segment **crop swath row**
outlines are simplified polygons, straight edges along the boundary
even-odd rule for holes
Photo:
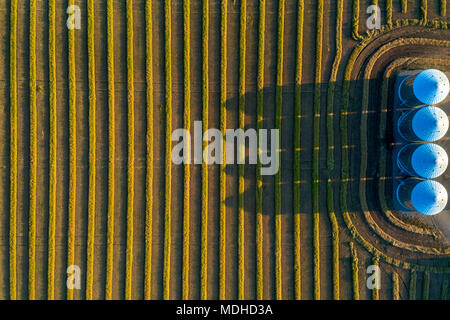
[[[336,55],[334,60],[328,85],[327,100],[327,138],[328,142],[327,165],[328,170],[333,170],[334,168],[334,115],[334,97],[338,71],[342,57],[342,39],[343,17],[343,0],[338,0],[337,5],[336,28]],[[333,298],[338,301],[340,297],[339,274],[339,228],[334,209],[334,189],[330,178],[327,184],[327,204],[330,222],[332,230],[332,256],[333,266],[332,270],[333,274]]]
[[[301,298],[301,238],[300,231],[301,227],[300,220],[300,184],[301,176],[300,161],[301,154],[300,150],[301,146],[301,92],[302,74],[303,62],[302,58],[303,52],[303,34],[304,12],[304,0],[300,0],[298,3],[297,32],[297,51],[296,64],[295,87],[295,96],[294,100],[295,106],[294,135],[294,156],[293,173],[294,177],[293,194],[294,233],[294,244],[295,252],[294,263],[295,299],[300,300]]]
[[[56,181],[57,133],[56,102],[56,46],[55,13],[55,0],[50,0],[49,3],[49,92],[50,126],[50,137],[49,184],[49,200],[48,245],[48,278],[47,297],[50,301],[54,299],[55,257],[55,240],[56,206]]]
[[[183,271],[182,280],[183,278],[182,293],[183,299],[189,299],[189,289],[190,241],[190,225],[189,227],[190,219],[190,171],[191,169],[189,164],[185,164],[184,169],[184,187],[183,220]],[[190,63],[191,57],[190,52],[191,48],[190,41],[190,17],[191,19],[190,10],[190,0],[184,0],[183,4],[184,16],[184,107],[185,105],[184,114],[184,126],[187,131],[190,132],[191,126],[190,122],[191,120],[191,80]],[[187,146],[188,150],[187,152],[190,154],[190,146]]]
[[[18,155],[17,144],[17,138],[18,134],[17,129],[17,59],[17,0],[12,0],[11,3],[10,28],[10,141],[10,221],[9,244],[9,251],[10,259],[9,263],[10,281],[10,299],[14,301],[17,297],[17,263],[16,259],[17,251],[17,181],[18,167],[17,159]]]
[[[88,29],[89,83],[89,183],[88,216],[88,230],[87,253],[87,264],[86,287],[86,300],[92,300],[93,296],[93,279],[94,257],[95,225],[95,195],[96,167],[96,132],[95,128],[96,120],[95,110],[96,106],[95,66],[94,33],[95,28],[94,21],[94,0],[88,0]]]
[[[314,274],[314,298],[319,301],[320,297],[320,256],[319,211],[319,169],[320,135],[320,121],[321,91],[322,67],[323,28],[324,0],[319,0],[317,6],[317,23],[316,46],[315,86],[314,91],[314,112],[313,135],[313,159],[312,182],[313,223],[313,252]]]
[[[220,185],[219,189],[220,195],[220,212],[219,251],[220,268],[219,273],[219,299],[226,299],[226,251],[226,160],[226,144],[224,140],[223,159],[223,163],[220,167]],[[221,0],[221,47],[220,60],[221,64],[220,77],[220,129],[223,136],[226,133],[227,121],[227,71],[227,0]]]
[[[113,7],[113,0],[107,0],[107,49],[108,71],[108,207],[107,230],[107,245],[106,268],[105,298],[109,300],[112,299],[113,271],[114,232],[114,225],[115,207],[114,203],[115,193],[115,188],[114,184],[115,178],[115,89],[114,85],[115,81],[114,70],[114,56]]]
[[[127,234],[126,257],[126,274],[125,295],[125,299],[131,300],[132,290],[131,284],[132,278],[133,252],[133,224],[134,202],[134,163],[135,159],[134,140],[134,125],[135,127],[134,118],[134,77],[133,40],[133,0],[127,0],[126,5],[127,35],[127,69],[128,103],[128,177],[127,222]]]
[[[202,119],[204,128],[209,128],[209,87],[208,83],[209,79],[208,75],[209,71],[208,65],[209,53],[208,49],[209,41],[209,5],[208,0],[203,0],[202,3]],[[207,275],[207,268],[208,250],[207,246],[208,206],[208,165],[203,162],[202,167],[202,192],[201,235],[201,292],[200,297],[204,300],[208,298]],[[203,143],[203,148],[206,148],[206,142]]]
[[[282,198],[281,191],[281,175],[282,167],[280,162],[279,170],[275,176],[275,257],[275,293],[276,299],[281,300],[282,298],[282,280],[281,275],[282,271],[281,254],[282,256],[281,231]],[[277,69],[276,84],[275,120],[275,128],[280,131],[282,126],[282,102],[283,68],[284,36],[285,0],[279,0],[278,25]],[[279,144],[281,147],[281,133],[279,139]]]
[[[37,129],[36,94],[36,0],[30,0],[30,32],[29,36],[30,60],[30,114],[30,174],[29,191],[30,195],[29,199],[30,203],[29,214],[29,274],[28,295],[30,300],[35,300],[35,284],[36,262],[36,194],[37,186],[36,182],[37,170]]]
[[[147,128],[146,137],[147,147],[146,162],[147,166],[146,177],[146,204],[145,247],[145,257],[144,294],[144,299],[148,300],[151,299],[152,267],[152,235],[153,213],[153,147],[154,143],[153,136],[153,62],[153,40],[152,33],[153,29],[152,18],[152,2],[147,0],[145,9],[146,21],[146,83],[147,87],[146,91],[147,113]]]
[[[68,229],[67,252],[67,266],[71,266],[75,264],[75,243],[76,231],[75,227],[76,219],[76,166],[77,156],[76,151],[77,147],[76,132],[76,111],[77,107],[76,102],[76,90],[75,41],[75,29],[68,29],[68,50],[69,80],[69,193],[68,216]],[[73,300],[74,291],[67,288],[67,300]],[[69,6],[74,5],[76,1],[72,0],[69,0]]]
[[[172,187],[171,168],[171,145],[172,123],[172,67],[171,38],[172,34],[171,29],[171,0],[165,2],[164,10],[165,16],[165,61],[166,83],[166,139],[165,190],[165,208],[164,231],[164,264],[163,287],[163,298],[166,300],[170,299],[170,286],[171,240],[171,191]]]
[[[245,232],[244,221],[244,194],[245,190],[244,169],[244,165],[240,164],[238,169],[239,173],[238,184],[238,249],[238,299],[243,300],[244,298],[244,269],[245,265],[244,256],[245,255],[244,248],[244,236]],[[245,0],[241,0],[240,19],[240,29],[239,70],[239,128],[244,129],[245,125],[245,108],[246,100],[245,102],[246,83],[245,79],[246,65],[245,63],[246,59],[246,15],[247,17],[246,9],[247,5]]]

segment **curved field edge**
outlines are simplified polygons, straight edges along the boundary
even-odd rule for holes
[[[365,176],[367,165],[367,125],[368,117],[367,113],[369,102],[369,93],[370,81],[372,69],[376,61],[378,61],[381,56],[391,49],[401,46],[423,44],[427,44],[431,46],[435,46],[450,47],[450,42],[435,40],[429,40],[422,38],[406,38],[408,39],[395,40],[381,47],[376,53],[372,55],[366,66],[363,82],[363,96],[361,122],[361,158],[360,175],[361,177]],[[381,238],[395,246],[405,249],[423,253],[438,255],[444,255],[450,253],[450,247],[441,249],[405,243],[397,240],[385,232],[378,225],[372,217],[366,201],[366,182],[364,179],[360,179],[359,187],[360,193],[360,202],[365,218],[372,230],[378,234]]]
[[[388,102],[388,91],[389,79],[393,73],[397,71],[400,67],[411,68],[418,68],[423,67],[425,63],[429,66],[438,67],[446,64],[437,61],[437,59],[417,58],[407,57],[409,58],[400,58],[392,62],[386,69],[383,78],[381,104],[386,106]],[[410,223],[408,223],[399,218],[390,210],[388,208],[385,198],[385,180],[381,179],[378,186],[378,192],[380,203],[382,210],[390,222],[396,226],[405,230],[419,234],[430,235],[436,238],[440,235],[435,231],[428,226],[420,227]],[[387,150],[383,146],[380,151],[380,157],[379,170],[381,178],[386,175],[388,163],[387,162]],[[384,139],[387,122],[387,109],[381,110],[380,123],[380,139]]]
[[[423,265],[414,263],[410,263],[387,255],[379,250],[364,238],[361,235],[353,223],[348,210],[347,201],[348,192],[347,194],[349,174],[348,134],[348,112],[350,101],[350,82],[352,78],[353,67],[356,60],[367,44],[367,41],[357,46],[353,51],[349,59],[345,68],[344,79],[342,90],[342,99],[343,103],[341,111],[341,126],[340,124],[341,136],[342,161],[340,199],[341,197],[341,210],[344,221],[352,237],[362,245],[367,251],[373,255],[377,255],[387,263],[405,269],[409,270],[414,267],[417,270],[423,271],[427,270],[431,272],[440,273],[450,273],[450,267],[442,267]]]

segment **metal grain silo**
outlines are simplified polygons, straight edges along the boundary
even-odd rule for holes
[[[403,147],[398,153],[397,162],[398,166],[405,174],[426,179],[433,179],[439,177],[446,171],[448,164],[448,156],[444,149],[436,144],[429,143],[427,144],[410,144]]]
[[[405,79],[400,85],[398,94],[401,101],[408,106],[429,105],[435,105],[440,103],[445,100],[449,93],[450,87],[449,79],[447,77],[443,72],[435,69],[429,69],[419,73],[415,76],[411,76]]]
[[[397,188],[396,193],[398,203],[406,209],[416,211],[424,215],[434,215],[443,211],[447,205],[448,197],[447,191],[442,184],[431,180],[423,180],[415,178],[408,178],[400,183]]]
[[[430,106],[424,106],[426,107],[417,108],[404,113],[398,120],[398,130],[401,136],[406,140],[412,142],[422,141],[429,142],[437,141],[438,140],[445,136],[449,128],[449,122],[447,114],[441,108]]]

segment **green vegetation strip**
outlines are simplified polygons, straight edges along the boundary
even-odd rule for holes
[[[18,116],[17,95],[17,0],[11,0],[10,7],[10,219],[9,242],[9,254],[10,300],[16,300],[17,296],[17,263],[16,259],[17,251],[17,177],[18,171],[17,154],[18,152],[17,147],[17,120]]]
[[[164,263],[163,286],[163,297],[166,301],[170,299],[170,277],[171,255],[171,194],[172,190],[171,161],[171,145],[172,123],[172,63],[171,40],[172,32],[171,23],[171,1],[167,0],[164,7],[165,15],[165,62],[166,84],[166,130],[165,181],[165,199],[164,248]]]
[[[447,300],[448,294],[448,277],[445,277],[442,283],[441,290],[441,294],[440,299],[443,300]]]
[[[208,0],[203,0],[202,5],[202,118],[204,131],[208,130],[209,124],[208,118],[209,116],[208,110],[209,104],[209,87],[208,83],[209,79],[208,74],[208,62],[209,56],[208,52],[209,32],[209,5]],[[202,211],[201,234],[201,289],[200,296],[202,300],[206,300],[208,297],[207,274],[207,261],[208,257],[207,244],[208,206],[208,165],[203,162],[202,167]],[[206,146],[207,142],[202,143],[204,149]]]
[[[225,160],[226,156],[226,142],[224,141],[223,163],[221,164],[220,171],[220,215],[219,254],[219,299],[224,300],[226,299],[226,164]],[[221,51],[220,64],[221,62],[220,79],[220,130],[224,136],[226,132],[227,122],[227,112],[226,108],[227,94],[227,44],[227,0],[221,0]]]
[[[352,264],[352,275],[353,295],[353,299],[355,300],[359,300],[359,273],[358,260],[356,248],[354,246],[353,242],[349,242],[350,247]]]
[[[398,300],[400,299],[399,292],[399,278],[398,273],[394,272],[392,274],[392,299],[394,300]]]
[[[423,293],[422,299],[425,300],[429,300],[430,288],[430,272],[426,271],[427,272],[424,272],[423,284],[423,288],[422,295]]]
[[[69,102],[69,194],[68,217],[68,231],[67,254],[67,266],[71,266],[75,264],[75,247],[76,225],[76,163],[77,159],[76,128],[76,68],[75,63],[76,59],[75,48],[75,29],[68,29],[68,52]],[[74,294],[74,290],[67,288],[67,299],[72,301]],[[75,5],[75,0],[69,0],[69,6]]]
[[[294,236],[294,293],[295,299],[300,300],[301,296],[301,241],[300,200],[301,192],[300,188],[301,172],[300,166],[301,148],[301,88],[303,65],[303,47],[304,13],[304,0],[298,0],[297,35],[297,47],[295,85],[295,92],[294,103],[295,107],[294,132],[293,142],[294,144],[294,154],[293,173],[294,177],[293,192]]]
[[[29,270],[28,287],[28,294],[29,300],[35,300],[35,292],[36,250],[36,192],[37,186],[36,182],[37,170],[37,121],[36,98],[36,0],[30,0],[30,15],[29,54],[29,62],[30,80],[29,84],[30,96],[30,162],[29,195]]]
[[[147,167],[146,172],[146,209],[145,242],[144,289],[144,300],[150,300],[152,295],[151,287],[152,287],[152,244],[153,206],[153,168],[154,164],[153,159],[154,155],[153,150],[154,141],[153,140],[153,119],[154,115],[153,110],[154,106],[153,101],[153,42],[152,32],[153,30],[152,17],[152,1],[147,1],[145,9],[146,20],[146,82],[147,86],[146,91],[147,113],[147,118],[146,139],[147,143],[146,158]]]
[[[416,293],[417,277],[417,273],[415,269],[412,269],[410,273],[409,292],[409,300],[416,300]]]
[[[95,62],[95,42],[94,33],[95,27],[94,4],[94,0],[88,0],[87,4],[88,14],[88,56],[89,70],[88,74],[89,80],[89,187],[88,210],[88,229],[87,252],[86,294],[86,300],[92,300],[93,296],[93,284],[94,262],[95,234],[95,193],[96,165],[96,132],[95,128],[96,122],[95,107],[96,109]]]
[[[312,195],[313,217],[313,240],[314,286],[314,299],[320,300],[320,233],[319,216],[320,212],[319,205],[319,178],[320,144],[320,118],[321,100],[322,64],[323,30],[324,0],[318,0],[317,14],[316,53],[315,77],[314,96],[313,144],[313,153],[312,160],[313,164],[312,175]]]
[[[282,299],[282,232],[281,220],[282,210],[281,179],[282,165],[281,167],[281,160],[279,170],[275,176],[275,291],[277,301]],[[276,89],[275,118],[275,129],[280,130],[279,141],[279,145],[281,149],[282,111],[282,105],[283,65],[284,30],[285,12],[285,0],[279,0],[278,25],[278,41],[277,64]]]
[[[114,202],[115,192],[114,188],[115,172],[115,90],[114,85],[115,81],[114,70],[114,57],[113,16],[113,0],[107,0],[107,53],[108,75],[108,143],[108,210],[107,233],[107,246],[106,269],[105,298],[108,300],[112,299],[113,272],[114,234],[114,222],[115,206]]]
[[[183,259],[182,282],[183,280],[182,289],[182,296],[184,300],[189,299],[189,275],[190,253],[190,174],[190,165],[185,163],[184,170],[184,192],[183,215]],[[190,132],[191,126],[190,122],[191,120],[191,80],[190,63],[191,57],[190,52],[191,48],[190,41],[190,0],[184,0],[183,4],[184,16],[184,126],[186,130]],[[189,144],[188,149],[187,153],[190,154],[190,146]]]
[[[245,282],[244,284],[245,256],[244,240],[245,234],[245,220],[244,197],[245,187],[244,164],[239,164],[238,194],[238,273],[238,300],[244,300]],[[245,78],[246,66],[245,62],[246,56],[246,25],[247,21],[246,0],[241,0],[240,19],[240,39],[239,62],[239,128],[244,129],[245,125],[245,103],[246,83]]]
[[[54,295],[55,288],[54,284],[55,272],[55,239],[56,217],[56,191],[57,181],[56,177],[57,173],[57,163],[56,159],[57,151],[57,129],[56,106],[56,51],[55,0],[50,0],[49,3],[49,60],[49,98],[50,120],[50,144],[49,167],[49,206],[48,229],[48,273],[47,296],[48,300],[54,300],[55,296]]]
[[[337,3],[336,30],[336,55],[334,60],[328,85],[327,100],[327,135],[328,139],[327,166],[330,171],[334,169],[334,97],[336,86],[337,74],[342,58],[342,40],[343,18],[343,0],[338,0]],[[339,228],[334,209],[334,192],[331,179],[329,179],[327,185],[327,203],[328,211],[332,232],[333,270],[333,297],[336,301],[340,299],[339,270]]]
[[[335,212],[334,205],[334,197],[333,186],[330,178],[327,184],[327,204],[330,221],[332,229],[332,268],[333,290],[333,300],[340,300],[340,279],[339,274],[340,270],[339,265],[339,228]]]

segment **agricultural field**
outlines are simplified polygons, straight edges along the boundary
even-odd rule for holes
[[[450,243],[432,226],[406,217],[392,209],[392,93],[397,71],[432,68],[450,72],[450,14],[446,0],[17,0],[0,0],[0,139],[0,299],[187,299],[281,299],[285,300],[310,299],[372,300],[449,299]],[[174,129],[185,128],[194,136],[195,121],[202,121],[203,130],[216,127],[224,136],[227,129],[279,129],[280,168],[275,175],[261,175],[261,159],[255,164],[174,164],[171,155],[176,142],[171,139]],[[375,3],[381,10],[381,28],[368,30],[366,9]],[[380,286],[369,290],[367,267],[374,265],[380,268]],[[72,276],[79,276],[79,288],[66,285]],[[73,5],[81,9],[78,22],[76,10],[68,10]],[[73,17],[75,28],[67,27]]]

